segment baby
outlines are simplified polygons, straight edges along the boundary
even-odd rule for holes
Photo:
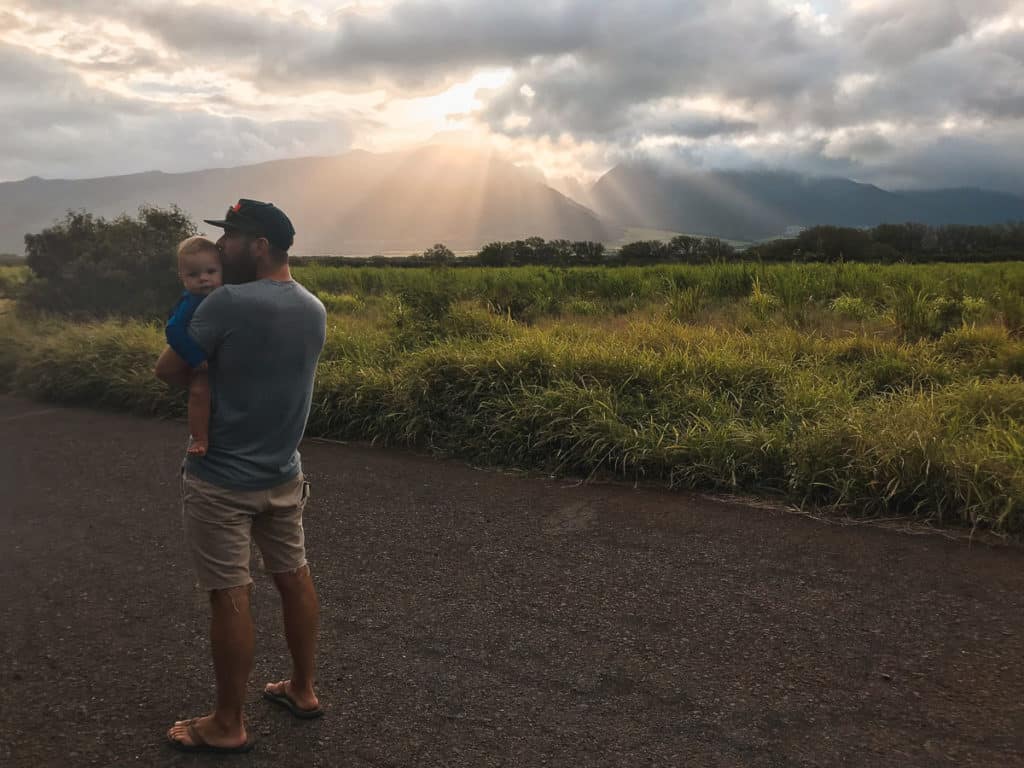
[[[178,272],[185,290],[180,300],[171,311],[165,330],[168,345],[193,369],[190,380],[188,403],[188,425],[191,437],[188,455],[205,456],[209,448],[209,428],[211,405],[211,396],[205,351],[188,335],[188,326],[196,309],[207,295],[222,284],[222,270],[219,252],[215,243],[203,237],[190,237],[180,243],[177,249]]]

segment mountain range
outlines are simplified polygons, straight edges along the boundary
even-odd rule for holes
[[[408,151],[382,154],[354,151],[339,156],[290,159],[239,167],[172,174],[155,172],[82,180],[49,180],[34,178],[0,184],[0,252],[22,253],[24,234],[41,231],[70,210],[84,210],[106,217],[135,213],[141,204],[178,205],[212,236],[219,231],[201,223],[204,218],[222,218],[228,207],[242,197],[273,202],[290,215],[297,232],[292,252],[298,255],[334,254],[363,255],[393,251],[409,253],[441,242],[456,250],[474,249],[487,242],[536,235],[547,238],[604,241],[616,235],[594,212],[548,187],[536,171],[517,167],[492,152],[433,146]]]
[[[646,163],[616,166],[593,185],[584,201],[610,224],[631,227],[646,227],[743,240],[758,240],[780,235],[790,228],[827,224],[852,227],[869,227],[884,223],[916,222],[933,225],[952,224],[993,224],[1024,220],[1024,197],[1002,192],[970,188],[902,191],[886,191],[876,186],[841,178],[810,178],[782,171],[727,171],[671,172]]]
[[[621,163],[588,187],[569,177],[547,181],[535,168],[517,166],[491,151],[437,145],[399,152],[376,154],[358,150],[337,156],[287,159],[239,167],[170,174],[157,171],[120,176],[77,180],[28,179],[0,184],[0,252],[22,253],[24,234],[41,231],[70,210],[85,210],[107,218],[136,211],[141,204],[178,205],[196,220],[219,217],[240,197],[273,201],[292,216],[297,232],[293,253],[344,255],[419,251],[439,241],[458,251],[474,249],[487,242],[532,236],[615,242],[630,228],[648,228],[752,241],[780,235],[790,228],[824,224],[862,227],[887,222],[915,221],[930,224],[987,224],[1024,220],[1024,196],[970,188],[895,192],[844,178],[810,178],[782,171],[722,171],[674,172],[646,163]]]

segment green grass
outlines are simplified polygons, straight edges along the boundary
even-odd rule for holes
[[[863,517],[898,516],[1024,534],[1024,349],[1018,305],[1024,265],[882,267],[858,265],[745,265],[606,269],[514,269],[404,270],[314,267],[297,269],[297,278],[319,293],[331,311],[308,430],[313,435],[417,447],[478,462],[576,475],[650,480],[670,487],[758,494]],[[0,386],[27,396],[160,415],[181,414],[183,398],[151,379],[150,368],[163,343],[160,327],[130,322],[77,325],[0,314]]]
[[[727,300],[750,296],[756,277],[763,291],[776,297],[795,315],[801,306],[827,309],[830,302],[841,297],[858,297],[874,307],[894,309],[922,293],[925,298],[947,298],[961,303],[981,301],[1018,321],[1024,320],[1024,262],[1011,262],[982,265],[953,264],[925,265],[815,264],[719,264],[706,266],[666,265],[651,267],[628,267],[558,268],[540,267],[413,270],[371,268],[340,268],[323,265],[296,268],[297,278],[317,293],[347,294],[359,297],[397,295],[407,290],[428,290],[449,294],[453,300],[470,299],[501,305],[557,306],[569,298],[616,302],[631,298],[640,303],[663,301],[675,291],[699,286],[710,301]]]
[[[16,299],[21,288],[27,281],[31,273],[28,267],[23,265],[16,266],[0,266],[0,299]]]

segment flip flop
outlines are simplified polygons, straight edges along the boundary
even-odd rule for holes
[[[202,737],[194,726],[194,719],[188,723],[187,732],[193,743],[188,744],[168,736],[167,739],[172,747],[182,752],[191,753],[236,754],[247,753],[253,749],[255,740],[251,733],[247,733],[247,741],[235,747],[221,747],[208,744]]]
[[[263,697],[267,700],[288,709],[295,717],[302,719],[314,719],[324,715],[324,710],[318,706],[312,709],[304,709],[299,707],[293,699],[284,692],[278,693],[274,693],[264,688]]]

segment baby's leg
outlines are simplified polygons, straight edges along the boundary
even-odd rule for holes
[[[193,371],[190,379],[188,405],[188,425],[192,440],[188,450],[188,455],[205,456],[209,446],[209,428],[211,405],[211,396],[208,373],[204,371]]]

